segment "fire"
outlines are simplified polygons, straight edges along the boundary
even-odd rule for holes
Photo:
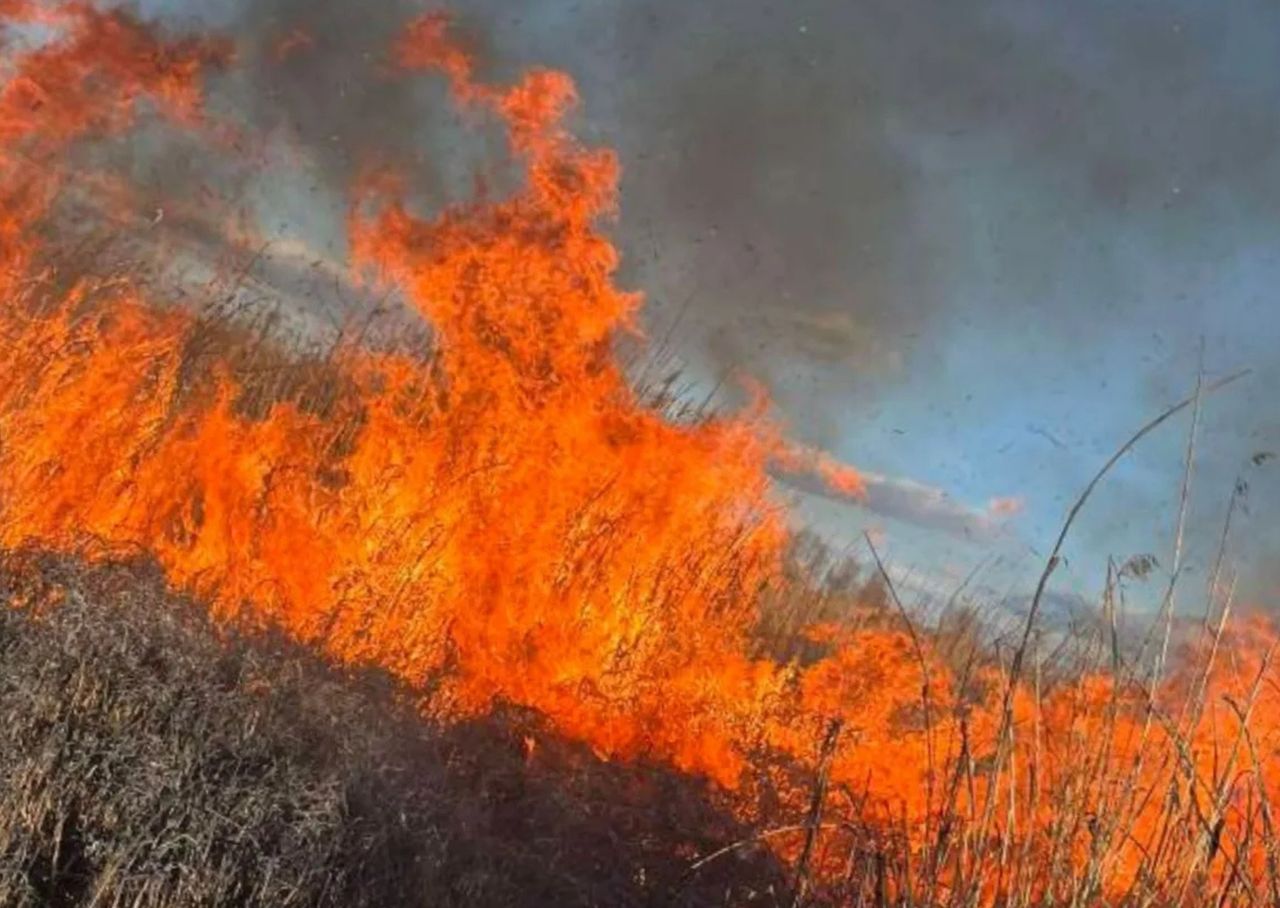
[[[537,708],[608,754],[627,756],[654,747],[682,766],[732,783],[742,763],[736,727],[772,682],[773,667],[742,656],[756,592],[774,575],[784,538],[781,515],[769,498],[764,466],[778,442],[762,423],[732,418],[679,427],[641,405],[610,353],[612,335],[630,326],[639,299],[612,286],[617,254],[592,225],[611,205],[618,168],[611,154],[579,148],[558,124],[573,90],[562,75],[537,71],[507,91],[472,84],[462,57],[433,51],[443,21],[432,17],[410,33],[400,57],[447,67],[460,100],[489,109],[508,123],[512,150],[528,166],[529,188],[506,202],[459,207],[428,223],[366,184],[352,208],[353,266],[395,284],[432,324],[438,343],[431,360],[348,349],[334,360],[335,382],[348,390],[324,418],[295,401],[273,400],[260,420],[241,414],[246,388],[218,362],[196,383],[186,373],[199,322],[184,311],[155,309],[127,283],[108,292],[80,281],[50,313],[24,320],[11,306],[5,351],[29,382],[6,393],[4,435],[30,441],[3,452],[4,544],[30,542],[77,548],[88,538],[153,553],[178,584],[200,591],[226,616],[247,609],[348,661],[377,663],[416,685],[450,665],[451,694],[460,709],[480,709],[498,695]],[[10,147],[65,145],[81,135],[124,128],[144,98],[183,124],[198,121],[198,74],[204,46],[159,47],[134,21],[80,10],[66,40],[26,57],[7,97]],[[50,105],[30,105],[29,93],[64,81],[71,89]],[[86,82],[78,76],[102,56],[106,78]],[[14,230],[29,233],[29,215]]]
[[[295,55],[312,49],[315,45],[315,36],[305,29],[295,28],[283,36],[275,43],[272,55],[277,62],[284,62]]]
[[[509,198],[456,205],[431,218],[419,217],[387,173],[371,173],[352,189],[349,226],[352,277],[396,291],[433,329],[432,349],[402,354],[346,343],[322,360],[309,359],[152,296],[144,270],[102,273],[63,255],[59,201],[72,187],[70,161],[79,144],[122,136],[148,113],[218,142],[202,108],[204,74],[234,62],[230,46],[214,39],[161,40],[133,17],[72,4],[40,9],[60,37],[13,57],[0,97],[0,352],[11,380],[0,388],[0,546],[38,545],[102,558],[143,551],[226,620],[276,625],[345,663],[379,665],[424,695],[424,708],[466,716],[504,700],[540,711],[558,729],[613,759],[654,758],[715,781],[743,815],[768,822],[769,803],[793,817],[809,793],[788,769],[830,769],[826,817],[840,817],[810,861],[825,886],[856,886],[874,863],[885,888],[926,900],[1118,895],[1135,885],[1182,893],[1205,883],[1258,890],[1271,880],[1270,805],[1280,773],[1280,705],[1269,665],[1274,629],[1263,621],[1231,625],[1185,649],[1165,679],[1091,662],[1072,674],[1027,672],[1010,691],[1012,725],[1002,719],[1008,666],[994,657],[955,658],[940,639],[888,620],[804,629],[821,656],[807,665],[758,655],[752,636],[770,592],[782,588],[788,531],[768,473],[806,471],[846,497],[865,491],[856,470],[784,440],[761,400],[740,413],[680,422],[645,404],[613,356],[614,340],[636,330],[640,297],[615,286],[618,254],[599,226],[613,212],[620,167],[611,151],[584,147],[563,125],[576,91],[564,74],[534,69],[509,87],[483,84],[441,15],[411,22],[392,54],[401,71],[444,74],[460,107],[501,124],[526,180]],[[777,836],[777,853],[798,859],[802,838]],[[840,730],[829,754],[815,752],[828,727]],[[35,16],[26,4],[9,2],[5,16]]]

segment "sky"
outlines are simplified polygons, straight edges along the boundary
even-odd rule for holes
[[[1031,585],[1069,506],[1100,465],[1142,423],[1192,392],[1202,368],[1209,379],[1246,367],[1251,375],[1205,400],[1191,484],[1184,609],[1197,610],[1233,488],[1243,478],[1249,491],[1233,527],[1231,559],[1250,598],[1280,602],[1280,466],[1253,465],[1253,455],[1280,448],[1280,9],[1270,0],[1233,1],[862,0],[462,0],[451,5],[496,79],[537,64],[570,72],[583,100],[575,126],[588,141],[617,148],[624,170],[620,217],[610,228],[624,256],[623,282],[646,293],[646,329],[698,396],[718,387],[718,403],[734,405],[733,374],[764,382],[791,434],[869,472],[872,492],[866,503],[835,502],[789,486],[799,521],[853,552],[870,530],[902,578],[943,589],[979,566],[984,589],[1015,594]],[[264,124],[285,124],[312,153],[313,177],[339,185],[371,146],[417,159],[439,197],[464,189],[469,146],[459,144],[439,88],[391,85],[368,77],[389,34],[421,5],[393,0],[376,5],[332,0],[151,0],[140,6],[177,24],[201,21],[264,37],[303,21],[313,29],[323,61],[251,75],[246,93]],[[1153,553],[1169,568],[1190,423],[1188,413],[1146,441],[1098,490],[1068,546],[1060,587],[1089,596],[1100,589],[1106,559]],[[277,186],[272,207],[310,225],[312,246],[339,241],[325,230],[324,203]]]

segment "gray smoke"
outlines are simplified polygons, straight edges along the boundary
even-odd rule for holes
[[[659,328],[692,296],[685,332],[718,367],[747,366],[795,397],[797,372],[826,386],[927,364],[916,348],[940,313],[977,319],[1034,312],[1071,339],[1087,340],[1133,289],[1120,261],[1089,233],[1116,218],[1208,263],[1226,250],[1199,234],[1228,205],[1233,222],[1270,222],[1280,197],[1275,86],[1254,68],[1269,64],[1280,11],[1260,0],[1228,19],[1188,3],[1082,1],[1068,6],[989,0],[958,4],[937,0],[731,0],[627,2],[459,0],[450,4],[497,79],[536,63],[569,70],[584,88],[583,132],[617,147],[627,169],[619,234],[633,282],[652,292],[651,318]],[[254,50],[246,82],[235,93],[259,126],[284,129],[309,156],[322,187],[341,194],[357,164],[370,155],[411,163],[424,196],[436,201],[468,193],[474,156],[456,151],[463,138],[437,84],[384,77],[385,52],[398,27],[423,7],[407,0],[224,0],[206,5],[171,0],[142,7],[164,9],[174,23],[197,17],[231,28]],[[1032,175],[1056,200],[1056,210],[1009,207],[991,215],[988,238],[956,237],[927,221],[954,218],[947,192],[964,186],[964,167],[1004,157],[1020,181]],[[979,238],[1003,285],[986,300],[954,300],[948,280]],[[295,27],[307,28],[316,44],[279,65],[264,50]],[[1044,307],[1045,291],[1069,278],[1078,292],[1072,312]]]

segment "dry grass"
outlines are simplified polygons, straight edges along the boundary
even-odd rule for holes
[[[514,712],[446,728],[427,723],[384,677],[340,673],[280,639],[232,637],[210,625],[200,607],[167,593],[157,570],[139,563],[87,568],[74,561],[25,551],[0,558],[0,728],[0,906],[377,905],[703,905],[774,904],[784,877],[759,851],[721,862],[692,878],[685,875],[692,857],[751,834],[712,805],[702,785],[657,768],[606,764],[549,734],[534,718]],[[531,757],[524,743],[526,736],[538,740]]]

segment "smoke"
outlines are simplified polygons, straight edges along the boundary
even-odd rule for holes
[[[659,329],[690,299],[682,333],[690,360],[714,372],[747,368],[792,406],[931,365],[947,322],[1030,314],[1064,336],[1088,340],[1137,279],[1118,250],[1089,239],[1121,229],[1143,235],[1162,251],[1209,263],[1224,250],[1201,235],[1207,223],[1267,221],[1280,200],[1274,92],[1260,67],[1273,59],[1268,41],[1189,4],[1111,4],[1096,0],[1064,8],[989,0],[960,5],[934,0],[808,0],[780,5],[763,0],[574,3],[542,0],[513,7],[495,0],[451,2],[492,69],[506,71],[536,59],[569,71],[585,90],[584,132],[617,146],[626,170],[619,236],[634,283],[651,292],[650,317]],[[236,94],[257,123],[287,131],[320,186],[341,190],[374,147],[410,168],[421,195],[435,202],[469,190],[474,148],[461,152],[438,86],[382,78],[388,36],[420,5],[401,0],[373,5],[342,0],[239,0],[208,8],[172,1],[161,6],[177,19],[197,14],[222,20],[252,48],[256,63]],[[297,28],[311,38],[282,60],[272,51]],[[1271,21],[1277,13],[1258,0],[1239,21]],[[978,299],[958,293],[995,275],[999,283]],[[1074,296],[1069,310],[1052,299],[1068,281]]]
[[[1073,4],[1068,8],[995,2],[802,2],[782,5],[745,1],[646,4],[643,16],[623,3],[610,30],[604,13],[591,14],[607,35],[588,54],[592,100],[616,90],[624,95],[614,123],[628,169],[627,228],[657,247],[636,265],[645,287],[696,285],[706,351],[720,368],[749,368],[808,420],[830,398],[907,369],[931,369],[953,321],[1032,317],[1067,341],[1095,339],[1104,320],[1143,318],[1132,298],[1144,279],[1106,239],[1118,232],[1143,236],[1162,253],[1208,264],[1224,250],[1201,234],[1221,224],[1226,206],[1232,223],[1269,221],[1278,199],[1277,126],[1266,91],[1253,83],[1247,68],[1267,59],[1263,47],[1233,58],[1241,39],[1213,15],[1168,4]],[[830,325],[849,327],[832,354]],[[1055,304],[1069,285],[1070,307]]]
[[[1007,531],[1007,525],[1025,506],[1020,498],[998,498],[991,501],[983,508],[974,508],[956,500],[944,490],[911,479],[889,477],[879,474],[862,472],[863,487],[859,494],[843,495],[811,474],[775,470],[773,474],[776,479],[799,491],[833,500],[854,502],[873,513],[918,527],[943,533],[968,542],[991,543]]]

